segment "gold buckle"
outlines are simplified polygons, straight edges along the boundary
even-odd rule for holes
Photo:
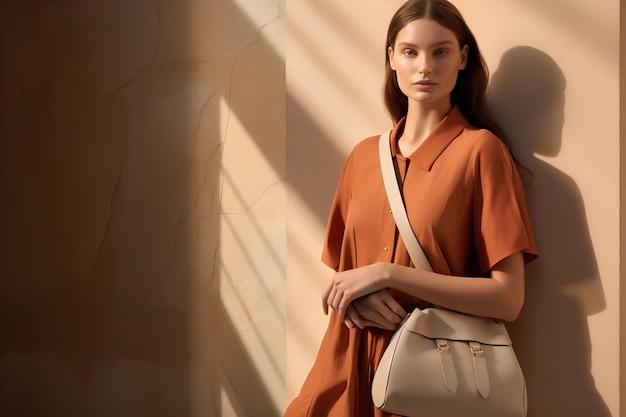
[[[445,351],[449,351],[449,346],[447,342],[445,342],[441,343],[437,342],[437,348],[440,353],[445,350]]]
[[[483,350],[480,346],[480,344],[476,349],[475,347],[470,345],[470,350],[474,356],[482,356],[484,351]]]

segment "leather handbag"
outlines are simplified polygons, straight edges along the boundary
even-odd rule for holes
[[[412,417],[525,417],[527,413],[527,401],[525,380],[504,324],[500,321],[434,307],[422,310],[416,309],[406,317],[394,334],[379,363],[372,382],[371,392],[374,405],[388,413]],[[398,229],[414,264],[418,268],[433,271],[410,225],[399,189],[389,145],[389,133],[380,136],[379,150],[385,188]]]

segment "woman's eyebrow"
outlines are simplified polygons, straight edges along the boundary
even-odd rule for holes
[[[454,42],[450,40],[444,40],[435,43],[427,47],[429,48],[433,48],[447,45],[454,44]],[[404,47],[417,48],[419,47],[419,45],[406,41],[402,41],[398,43],[399,48],[400,47]]]

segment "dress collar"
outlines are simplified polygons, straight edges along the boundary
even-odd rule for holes
[[[430,170],[434,163],[447,147],[469,124],[457,106],[454,106],[451,111],[447,114],[437,126],[417,149],[416,151],[407,158],[426,170]],[[404,129],[406,118],[404,116],[392,130],[390,137],[391,149],[393,157],[402,157],[398,149],[398,137]]]

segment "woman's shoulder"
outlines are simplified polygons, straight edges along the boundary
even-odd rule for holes
[[[378,157],[378,142],[381,135],[374,135],[365,138],[356,143],[353,148],[351,152],[351,157],[358,157],[360,158],[374,156]]]
[[[378,141],[380,137],[380,134],[377,135],[369,136],[361,140],[354,146],[353,151],[364,152],[371,152],[373,148],[377,150],[378,148]]]
[[[502,166],[506,171],[515,171],[515,163],[509,149],[501,139],[491,131],[487,129],[468,126],[461,135],[465,144],[467,154],[470,160],[468,166],[481,167],[483,168],[488,167]]]
[[[500,138],[488,129],[480,128],[470,125],[465,128],[461,136],[466,144],[478,152],[493,152],[509,154],[508,148]]]
[[[485,143],[486,144],[494,142],[501,142],[501,140],[493,133],[489,130],[484,128],[480,128],[472,125],[469,125],[464,128],[462,135],[469,139],[475,141],[479,144]]]

